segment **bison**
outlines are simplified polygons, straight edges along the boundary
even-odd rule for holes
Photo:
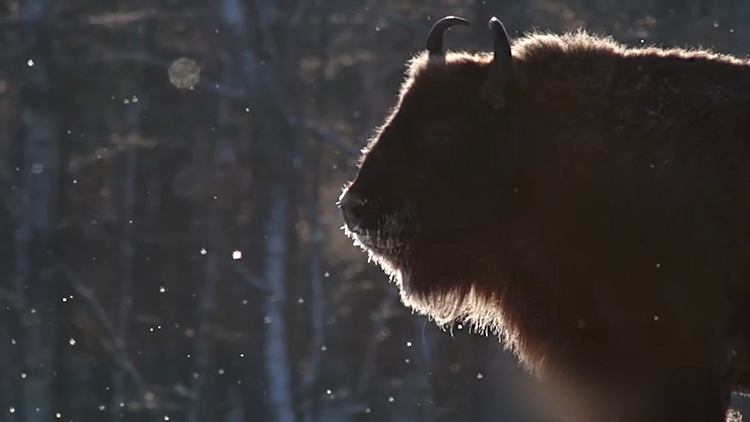
[[[530,33],[511,42],[502,23],[494,17],[488,22],[494,36],[494,52],[444,52],[443,34],[454,25],[469,25],[467,20],[450,15],[436,22],[427,37],[426,50],[412,57],[395,106],[363,150],[355,179],[345,186],[338,203],[345,222],[345,232],[377,262],[398,287],[404,304],[444,325],[464,320],[478,329],[495,331],[554,402],[560,416],[577,420],[617,420],[631,422],[719,422],[727,416],[732,392],[749,386],[747,344],[750,337],[750,148],[750,62],[705,50],[627,46],[580,30],[562,35]]]

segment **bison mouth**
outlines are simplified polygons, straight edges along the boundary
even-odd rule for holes
[[[363,198],[350,192],[345,192],[340,199],[339,204],[345,224],[343,228],[347,236],[353,239],[355,244],[359,246],[381,265],[386,264],[395,270],[404,265],[407,258],[410,244],[416,232],[414,209],[407,201],[387,201],[382,198],[370,199]]]

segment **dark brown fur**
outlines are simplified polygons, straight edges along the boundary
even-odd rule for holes
[[[443,324],[466,319],[479,328],[496,330],[528,370],[552,389],[562,385],[563,409],[578,417],[618,416],[623,420],[644,422],[697,420],[717,422],[725,416],[729,394],[737,385],[750,333],[748,307],[750,291],[749,227],[750,175],[750,65],[744,61],[703,51],[632,49],[581,32],[562,36],[534,34],[514,42],[514,76],[506,92],[508,109],[497,111],[478,100],[477,95],[492,57],[485,54],[449,53],[443,62],[420,55],[412,60],[397,105],[364,152],[357,178],[346,190],[368,198],[380,198],[387,210],[382,230],[352,237],[390,274],[399,287],[405,304]]]

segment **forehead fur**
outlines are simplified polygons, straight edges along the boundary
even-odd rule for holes
[[[384,129],[393,119],[404,102],[404,97],[411,92],[418,91],[425,94],[433,93],[443,95],[451,95],[459,91],[465,92],[473,84],[480,85],[483,75],[483,70],[492,62],[492,54],[484,52],[473,53],[463,52],[448,52],[444,59],[431,59],[426,51],[417,54],[407,62],[404,81],[401,85],[395,103],[387,113],[383,123],[375,129],[373,134],[363,149],[358,164],[361,165],[367,155],[374,146]],[[454,91],[450,94],[445,93]]]

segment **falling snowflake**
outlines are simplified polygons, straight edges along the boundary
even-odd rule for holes
[[[193,89],[195,85],[197,85],[200,79],[200,67],[194,60],[182,57],[172,62],[168,71],[169,81],[178,88],[183,89]]]

